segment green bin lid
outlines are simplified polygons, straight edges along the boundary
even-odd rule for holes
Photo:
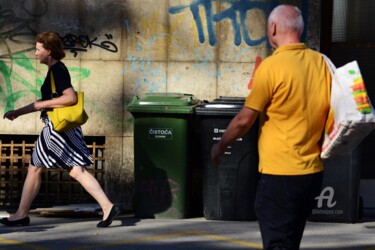
[[[128,107],[128,111],[132,113],[169,113],[188,114],[192,114],[194,106],[199,105],[200,101],[190,94],[174,93],[148,93],[141,97],[135,97],[132,102]]]

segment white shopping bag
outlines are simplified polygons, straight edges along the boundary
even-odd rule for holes
[[[325,159],[340,155],[346,154],[352,151],[375,127],[375,113],[368,96],[360,70],[357,61],[351,62],[337,69],[327,56],[323,55],[326,62],[330,69],[332,78],[331,93],[331,105],[324,132],[324,141],[322,147],[321,158]]]

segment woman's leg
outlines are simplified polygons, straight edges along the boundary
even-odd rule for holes
[[[104,192],[97,180],[84,168],[79,166],[76,166],[71,169],[69,173],[71,177],[78,181],[91,196],[98,202],[101,207],[103,211],[103,220],[107,219],[108,216],[113,206],[113,203],[109,200],[107,196]]]
[[[27,217],[32,203],[39,191],[41,184],[41,173],[43,172],[43,168],[39,167],[36,167],[32,165],[29,165],[27,172],[27,174],[22,191],[22,193],[20,203],[18,208],[15,214],[11,215],[8,220],[10,221],[17,220]]]

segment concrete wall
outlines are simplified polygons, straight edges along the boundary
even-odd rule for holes
[[[106,191],[114,201],[123,204],[124,208],[131,209],[133,170],[133,118],[126,108],[133,98],[151,92],[173,92],[190,93],[202,100],[210,100],[220,96],[246,96],[248,92],[247,86],[257,57],[265,58],[269,52],[266,40],[265,24],[268,13],[277,3],[291,3],[299,6],[304,13],[307,28],[304,37],[308,44],[315,49],[319,49],[320,1],[308,0],[271,1],[261,0],[121,0],[66,0],[62,1],[50,0],[0,0],[0,85],[0,109],[2,113],[10,109],[18,108],[40,98],[39,90],[48,68],[34,59],[34,40],[37,32],[50,30],[59,32],[66,47],[67,57],[63,60],[70,70],[74,87],[85,92],[85,107],[90,117],[88,123],[83,126],[84,134],[92,136],[106,136]],[[0,134],[39,134],[42,126],[38,113],[21,117],[15,121],[1,121]]]

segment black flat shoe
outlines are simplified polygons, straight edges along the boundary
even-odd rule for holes
[[[30,223],[30,219],[28,215],[27,217],[25,217],[21,219],[12,221],[7,218],[2,218],[0,221],[0,223],[5,225],[6,226],[12,227],[13,226],[28,226]]]
[[[114,204],[107,219],[98,223],[97,226],[98,227],[107,227],[112,223],[113,219],[119,215],[120,215],[121,211],[120,208],[115,205]]]

